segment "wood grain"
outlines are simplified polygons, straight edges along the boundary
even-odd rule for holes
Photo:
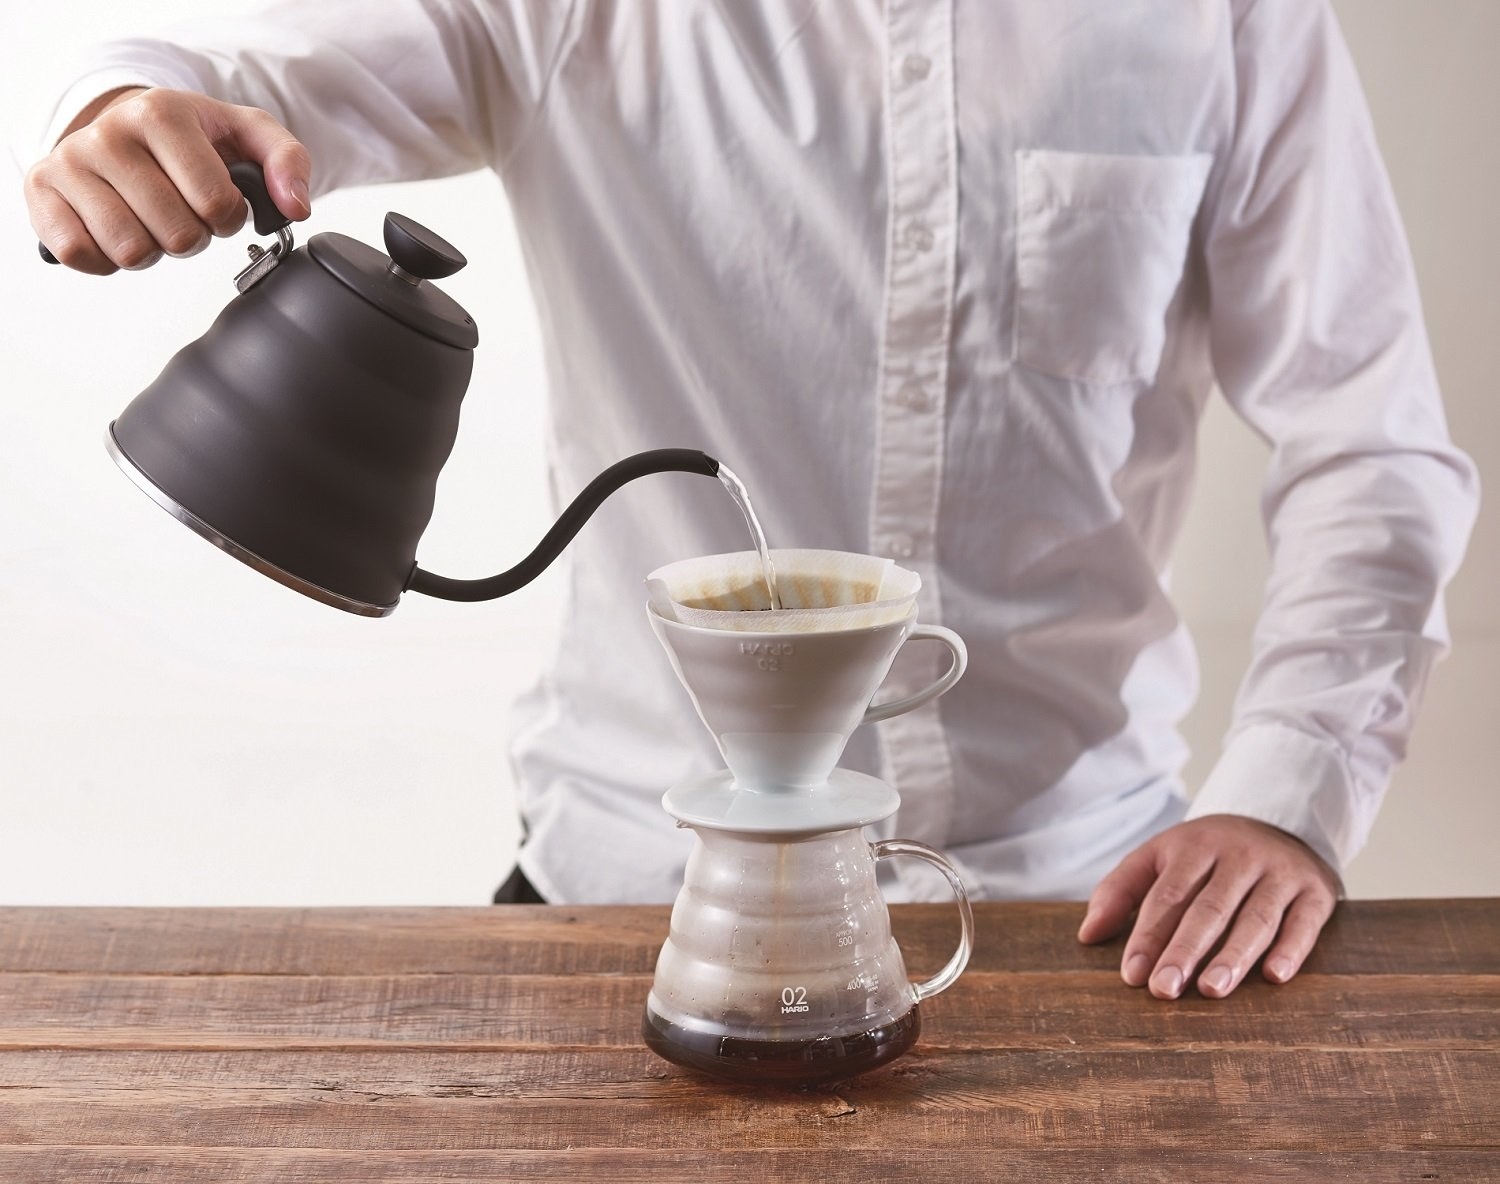
[[[329,975],[432,973],[593,974],[650,974],[667,931],[668,909],[636,906],[511,906],[483,908],[300,909],[16,908],[0,910],[0,972]],[[1340,975],[1445,973],[1500,974],[1500,901],[1479,899],[1345,903],[1336,913],[1307,967],[1315,973]],[[1074,940],[1085,906],[1069,903],[978,907],[978,934],[971,970],[1005,972],[1115,970],[1122,942],[1087,948]],[[948,959],[957,937],[956,913],[947,905],[902,905],[893,911],[896,933],[913,974],[935,969]]]
[[[487,1048],[639,1048],[639,1026],[649,975],[550,975],[256,976],[56,975],[5,975],[0,1048]],[[1189,996],[1169,1004],[1125,987],[1114,973],[1000,975],[972,972],[923,1008],[923,1045],[929,1048],[1035,1048],[1278,1047],[1282,1048],[1407,1047],[1452,1048],[1493,1047],[1500,1038],[1500,976],[1367,976],[1357,981],[1305,975],[1282,987],[1251,980],[1226,1001]]]
[[[370,1055],[248,1054],[204,1064],[197,1054],[174,1053],[170,1059],[74,1061],[66,1079],[7,1085],[0,1140],[24,1144],[235,1147],[449,1150],[609,1148],[680,1150],[703,1146],[747,1150],[767,1145],[813,1148],[825,1144],[834,1119],[843,1148],[896,1151],[964,1146],[1030,1146],[1086,1149],[1123,1140],[1191,1152],[1209,1129],[1219,1150],[1399,1151],[1471,1142],[1500,1122],[1492,1056],[1474,1053],[1274,1053],[1184,1052],[1099,1054],[915,1052],[886,1071],[824,1090],[803,1092],[706,1083],[640,1052],[564,1052],[503,1055],[430,1054],[438,1059]],[[588,1123],[566,1120],[569,1109],[589,1116]]]
[[[748,1180],[766,1184],[882,1184],[907,1178],[932,1184],[989,1184],[1007,1180],[1062,1184],[1097,1184],[1101,1181],[1129,1181],[1133,1184],[1207,1184],[1220,1180],[1246,1184],[1276,1181],[1322,1184],[1404,1184],[1441,1180],[1447,1184],[1495,1184],[1495,1162],[1488,1153],[1451,1150],[1424,1151],[1398,1160],[1379,1152],[1325,1154],[1271,1151],[1237,1155],[1208,1150],[1182,1153],[1128,1145],[1079,1150],[968,1148],[925,1153],[905,1171],[885,1153],[849,1151],[837,1146],[816,1150],[730,1152],[702,1147],[669,1154],[626,1148],[596,1151],[413,1152],[393,1149],[374,1156],[366,1152],[163,1149],[147,1151],[93,1147],[0,1149],[0,1169],[26,1184],[119,1184],[124,1181],[176,1184],[422,1184],[432,1181],[481,1182],[551,1180],[615,1184],[660,1184],[664,1181]]]
[[[1500,1180],[1500,910],[1493,901],[1344,903],[1305,973],[1281,988],[1254,978],[1227,1000],[1156,1001],[1118,979],[1119,944],[1087,949],[1074,941],[1081,905],[980,905],[976,961],[954,988],[926,1004],[920,1045],[888,1069],[824,1090],[800,1092],[721,1084],[661,1062],[642,1047],[636,1027],[668,915],[664,908],[301,910],[0,910],[0,1182],[176,1181],[667,1180],[935,1180],[1470,1180]],[[945,961],[956,933],[951,908],[906,905],[892,913],[913,974]]]

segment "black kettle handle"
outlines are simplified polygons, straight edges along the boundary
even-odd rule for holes
[[[284,215],[275,204],[269,193],[261,165],[251,161],[240,161],[229,165],[228,170],[232,180],[250,205],[255,232],[262,236],[269,236],[288,226],[292,220]]]
[[[267,188],[262,167],[257,162],[241,161],[230,164],[228,168],[231,179],[250,205],[254,226],[258,235],[267,236],[289,225],[290,221],[275,204]],[[38,242],[38,248],[41,259],[50,264],[59,264],[58,260],[43,243]]]

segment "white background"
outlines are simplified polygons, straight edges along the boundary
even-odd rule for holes
[[[547,581],[491,605],[455,605],[412,596],[387,620],[355,619],[266,582],[191,535],[136,491],[103,454],[103,427],[229,299],[248,235],[146,273],[94,279],[39,264],[20,198],[20,176],[75,41],[147,32],[202,7],[187,0],[76,0],[49,6],[7,5],[0,16],[1,96],[12,152],[0,200],[0,903],[273,904],[481,903],[509,869],[517,837],[504,741],[507,705],[538,671],[556,633]],[[1500,360],[1500,252],[1492,208],[1500,177],[1500,149],[1489,125],[1500,106],[1500,5],[1490,0],[1342,0],[1336,5],[1363,75],[1419,266],[1454,435],[1490,475],[1500,463],[1500,425],[1493,380]],[[419,555],[424,567],[454,576],[481,576],[511,565],[548,526],[543,468],[543,379],[535,323],[498,181],[482,176],[325,196],[299,236],[332,228],[375,243],[387,208],[408,213],[457,243],[472,266],[443,285],[477,317],[482,339],[459,438]],[[1438,671],[1408,765],[1400,773],[1370,847],[1347,877],[1351,895],[1499,894],[1500,612],[1493,592],[1500,569],[1497,515],[1487,509],[1450,602],[1456,652]],[[1255,501],[1264,452],[1217,404],[1205,425],[1201,484],[1176,565],[1175,589],[1204,653],[1204,698],[1189,723],[1194,784],[1212,761],[1244,660],[1265,564]]]

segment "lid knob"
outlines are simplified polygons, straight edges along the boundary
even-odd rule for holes
[[[465,256],[444,239],[408,217],[392,212],[386,215],[383,234],[384,242],[398,275],[414,283],[424,279],[440,279],[454,274],[468,264]]]

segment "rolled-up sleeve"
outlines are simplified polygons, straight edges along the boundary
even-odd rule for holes
[[[1340,871],[1363,846],[1410,731],[1429,671],[1448,643],[1441,591],[1458,566],[1478,507],[1476,468],[1449,440],[1406,241],[1352,62],[1325,0],[1251,0],[1236,7],[1236,130],[1233,144],[1211,186],[1204,241],[1212,304],[1212,351],[1220,388],[1237,413],[1268,441],[1272,449],[1262,500],[1272,567],[1247,671],[1222,756],[1194,800],[1189,816],[1231,812],[1255,817],[1297,834]]]

